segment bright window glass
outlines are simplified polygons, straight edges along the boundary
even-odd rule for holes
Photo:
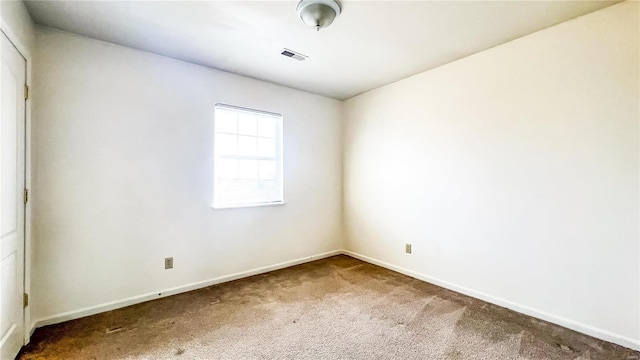
[[[283,120],[282,115],[260,111],[235,107],[227,105],[217,104],[215,108],[214,121],[214,171],[213,208],[220,208],[283,204],[283,179],[282,140]]]

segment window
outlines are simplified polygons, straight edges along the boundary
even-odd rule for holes
[[[214,140],[214,171],[213,208],[221,208],[283,204],[282,138],[283,120],[282,115],[219,104],[216,104],[214,118],[215,131]]]

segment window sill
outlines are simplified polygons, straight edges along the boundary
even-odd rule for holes
[[[286,202],[282,201],[284,202],[262,203],[249,204],[231,205],[225,205],[215,206],[213,205],[210,207],[214,210],[232,209],[245,208],[262,207],[277,206],[281,206],[286,204]]]

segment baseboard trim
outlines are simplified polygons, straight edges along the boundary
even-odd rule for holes
[[[83,308],[39,319],[32,324],[31,333],[37,328],[80,318],[101,313],[148,301],[178,294],[222,283],[265,273],[301,264],[337,255],[345,254],[343,250],[336,250],[327,252],[288,261],[276,264],[218,277],[207,280],[161,290],[154,292],[131,297],[124,299]]]
[[[530,316],[559,325],[572,330],[603,340],[613,343],[635,350],[640,351],[640,340],[634,339],[568,319],[510,301],[499,298],[477,291],[442,280],[401,267],[376,259],[348,250],[343,250],[343,254],[415,278],[460,293]]]
[[[370,257],[348,250],[336,250],[327,252],[233,274],[222,276],[207,280],[188,284],[141,295],[58,314],[40,319],[32,323],[29,331],[32,335],[36,328],[68,321],[144,302],[206,287],[297,265],[341,254],[349,256],[424,281],[431,283],[456,292],[460,293],[530,316],[562,326],[581,333],[635,350],[640,351],[640,341],[555,315],[536,309],[496,297],[423,274]]]

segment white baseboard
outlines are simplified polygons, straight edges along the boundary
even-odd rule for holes
[[[344,254],[341,249],[288,261],[272,265],[232,274],[218,277],[203,281],[188,284],[128,298],[79,309],[39,319],[33,323],[30,332],[32,333],[36,328],[59,323],[117,309],[151,300],[165,297],[206,287],[247,277],[281,269],[317,260],[337,255]]]
[[[640,351],[640,341],[555,315],[467,288],[407,269],[348,250],[335,250],[332,251],[237,273],[149,293],[120,300],[58,314],[37,320],[33,322],[29,331],[31,335],[36,328],[58,323],[113,310],[147,301],[177,294],[272,271],[281,269],[341,254],[347,255],[357,259],[395,271],[411,277],[437,285],[447,289],[473,297],[527,315],[559,325],[593,337],[607,341],[636,350]]]
[[[584,334],[629,348],[635,350],[640,351],[640,340],[634,339],[568,319],[539,310],[483,293],[407,269],[382,261],[345,249],[342,253],[360,260],[392,270],[417,279],[437,285],[447,289],[473,297],[517,312],[559,325]]]

